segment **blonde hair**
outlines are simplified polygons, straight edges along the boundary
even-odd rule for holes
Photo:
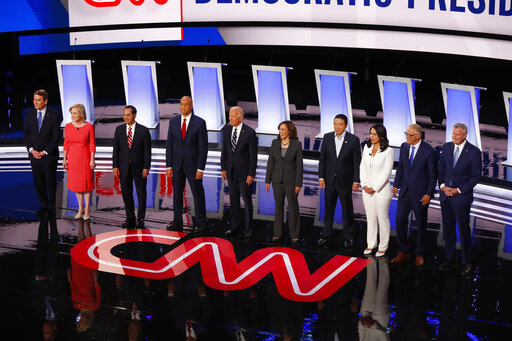
[[[84,120],[87,120],[87,117],[85,108],[83,104],[73,104],[69,109],[70,114],[72,110],[72,109],[76,109]]]

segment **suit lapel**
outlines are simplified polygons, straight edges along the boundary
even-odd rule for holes
[[[450,144],[449,142],[448,148],[449,154],[447,158],[449,163],[450,168],[452,169],[454,168],[453,165],[454,144],[452,141]]]
[[[192,113],[190,116],[190,120],[186,131],[185,138],[183,141],[183,143],[186,143],[189,138],[189,133],[192,131],[194,124],[195,121],[194,116]],[[181,132],[181,125],[179,128]],[[181,137],[181,133],[180,134]]]

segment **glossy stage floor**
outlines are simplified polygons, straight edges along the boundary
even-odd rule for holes
[[[1,301],[2,340],[38,340],[56,334],[56,340],[381,340],[505,340],[512,330],[512,240],[508,234],[511,218],[510,201],[501,189],[481,186],[473,210],[473,256],[476,269],[473,278],[463,279],[455,272],[441,273],[436,269],[443,256],[442,233],[438,200],[431,203],[425,267],[417,270],[412,264],[392,265],[388,260],[396,254],[396,234],[393,227],[389,256],[379,259],[369,257],[370,263],[330,296],[319,301],[303,302],[285,299],[279,289],[281,279],[269,274],[245,289],[237,290],[214,289],[206,285],[205,270],[196,264],[175,278],[151,279],[120,275],[107,271],[92,271],[71,260],[70,253],[74,245],[88,237],[121,230],[120,226],[125,217],[119,183],[111,174],[110,147],[98,147],[98,167],[90,221],[74,220],[77,204],[74,194],[66,189],[66,174],[60,167],[58,173],[58,207],[56,219],[39,219],[35,213],[38,203],[24,147],[3,147],[1,167],[0,227]],[[339,254],[363,259],[366,226],[360,194],[354,194],[357,228],[355,247],[351,250],[341,249],[340,230],[328,248],[317,248],[323,217],[323,194],[317,185],[315,160],[306,160],[305,165],[305,182],[299,198],[301,206],[301,242],[295,249],[304,255],[309,271],[314,272]],[[258,250],[271,247],[273,208],[272,195],[264,193],[265,154],[260,156],[254,193],[255,213],[254,233],[250,239],[226,238],[233,246],[237,261],[241,262]],[[204,182],[207,196],[208,228],[203,236],[186,236],[184,240],[200,237],[224,237],[224,232],[229,225],[229,199],[224,182],[220,177],[219,154],[213,150],[209,156]],[[172,217],[172,185],[164,176],[163,149],[154,148],[152,168],[148,183],[148,209],[146,227],[161,232]],[[110,250],[113,256],[142,264],[155,261],[174,249],[173,244],[140,242],[120,244]],[[190,232],[192,206],[184,214],[185,232]],[[392,223],[397,203],[393,200],[390,213]],[[185,202],[193,202],[188,191]],[[290,247],[289,240],[284,240],[284,247]],[[341,221],[338,207],[336,221]],[[414,240],[414,226],[411,235]]]

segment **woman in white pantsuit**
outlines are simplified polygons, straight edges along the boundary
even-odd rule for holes
[[[390,222],[388,213],[392,194],[392,190],[390,186],[389,179],[392,171],[394,159],[394,154],[392,149],[389,144],[385,127],[380,124],[375,124],[370,130],[370,136],[368,141],[363,150],[362,159],[360,166],[360,179],[363,190],[363,202],[367,218],[367,247],[364,251],[365,256],[371,254],[374,248],[378,246],[376,257],[380,257],[384,256],[388,248],[390,233]],[[377,246],[378,234],[381,238]]]

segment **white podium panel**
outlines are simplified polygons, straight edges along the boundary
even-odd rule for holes
[[[149,128],[155,128],[159,123],[158,93],[156,71],[156,61],[121,61],[124,85],[125,95],[127,105],[133,105],[137,110],[137,114],[136,121],[141,124]]]
[[[218,63],[211,63],[187,62],[192,99],[193,97],[194,114],[204,119],[209,130],[214,131],[219,131],[226,123],[225,107],[222,74],[222,64]]]
[[[258,109],[258,124],[257,133],[270,134],[278,135],[278,124],[283,121],[290,120],[290,116],[288,96],[286,72],[289,68],[283,67],[262,66],[252,65],[252,69]]]
[[[386,128],[390,145],[394,147],[400,147],[402,143],[406,141],[404,133],[409,125],[416,123],[414,103],[415,93],[415,82],[419,81],[418,79],[378,75],[378,80],[383,110],[383,124]]]
[[[56,60],[56,63],[63,118],[61,126],[64,127],[67,123],[71,122],[71,117],[69,113],[69,108],[75,104],[83,104],[85,108],[87,117],[87,122],[93,124],[95,119],[94,108],[93,90],[91,64],[91,60]]]
[[[446,114],[446,142],[452,141],[452,137],[453,125],[457,123],[464,123],[468,128],[467,140],[472,144],[476,146],[481,150],[482,149],[479,124],[480,91],[486,89],[473,86],[469,86],[456,84],[441,83],[443,98]]]
[[[347,131],[354,133],[352,109],[350,94],[350,76],[356,73],[322,70],[314,69],[320,108],[320,133],[315,137],[322,138],[324,134],[333,130],[333,125],[334,117],[339,114],[347,115],[348,123]]]
[[[512,93],[507,92],[503,92],[506,111],[506,113],[508,124],[508,132],[507,153],[507,160],[501,163],[507,166],[512,167],[512,133],[511,135],[512,129],[512,122],[510,118],[510,109],[512,105]]]

